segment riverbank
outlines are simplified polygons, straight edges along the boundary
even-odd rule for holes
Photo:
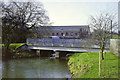
[[[53,50],[42,50],[40,51],[40,55],[38,54],[36,54],[36,50],[31,49],[31,50],[18,49],[18,47],[21,47],[19,46],[26,44],[24,43],[13,43],[15,44],[10,44],[9,48],[9,52],[8,49],[6,53],[6,48],[5,50],[4,45],[1,46],[4,46],[0,48],[2,48],[2,58],[3,60],[14,59],[28,58],[32,58],[43,57],[52,57],[52,54],[56,52],[52,51]],[[68,60],[67,59],[69,58],[65,56],[66,52],[65,54],[61,53],[60,55],[60,59]]]
[[[36,53],[36,52],[32,50],[15,50],[20,46],[26,44],[24,43],[12,43],[11,45],[10,43],[9,50],[6,54],[6,49],[4,48],[4,44],[0,45],[0,48],[2,48],[2,59],[5,60],[16,58],[29,58],[40,57],[34,53]]]
[[[105,76],[104,73],[104,59],[102,62],[102,70],[101,74],[102,73],[101,77],[99,75],[99,54],[97,53],[77,53],[73,54],[73,55],[69,57],[68,65],[71,73],[72,74],[72,78],[102,78],[106,77],[104,78],[118,78],[118,60],[120,60],[118,57],[110,53],[106,53],[106,64],[105,68],[106,66],[105,70],[106,68],[105,72]]]
[[[26,43],[12,43],[11,42],[10,47],[15,47],[16,48]],[[4,44],[2,44],[1,43],[0,48],[4,47]]]

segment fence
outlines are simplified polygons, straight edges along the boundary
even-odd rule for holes
[[[32,45],[37,46],[43,46],[52,47],[50,46],[57,47],[81,47],[94,48],[99,48],[99,46],[94,44],[97,42],[94,40],[92,40],[88,39],[90,40],[86,39],[88,40],[84,39],[27,39],[27,44],[34,46]],[[108,49],[109,45],[109,42],[108,40],[106,48],[107,47]]]

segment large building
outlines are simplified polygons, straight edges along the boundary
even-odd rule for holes
[[[45,29],[50,29],[49,35],[47,36],[59,36],[61,38],[83,38],[87,37],[90,33],[90,29],[88,25],[84,25],[80,26],[47,26],[45,27],[49,27]],[[37,27],[35,28],[39,30],[38,31],[41,29]]]

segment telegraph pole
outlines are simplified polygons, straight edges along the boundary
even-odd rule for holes
[[[109,34],[111,34],[110,38],[112,39],[112,19],[110,22],[111,26],[110,24],[111,28],[111,33]]]

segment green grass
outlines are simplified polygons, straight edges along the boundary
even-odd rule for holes
[[[0,45],[1,48],[3,45]]]
[[[9,47],[15,47],[16,48],[26,43],[13,43],[9,45],[11,46]],[[0,47],[4,46],[4,44],[2,45],[0,45]]]
[[[114,35],[113,34],[112,39],[120,39],[120,36],[116,35]]]
[[[73,54],[73,55],[69,57],[68,65],[70,69],[70,71],[72,74],[72,78],[102,78],[106,77],[104,78],[118,78],[118,59],[120,60],[118,57],[110,53],[106,53],[106,65],[105,76],[104,73],[104,59],[102,62],[102,73],[101,77],[99,75],[99,54],[97,53],[77,53]]]
[[[16,48],[26,43],[13,43],[9,45],[12,47],[16,47]]]
[[[118,34],[113,34],[112,37],[112,39],[120,39],[120,36],[116,35]],[[110,40],[111,35],[109,34],[107,34],[107,36]]]

